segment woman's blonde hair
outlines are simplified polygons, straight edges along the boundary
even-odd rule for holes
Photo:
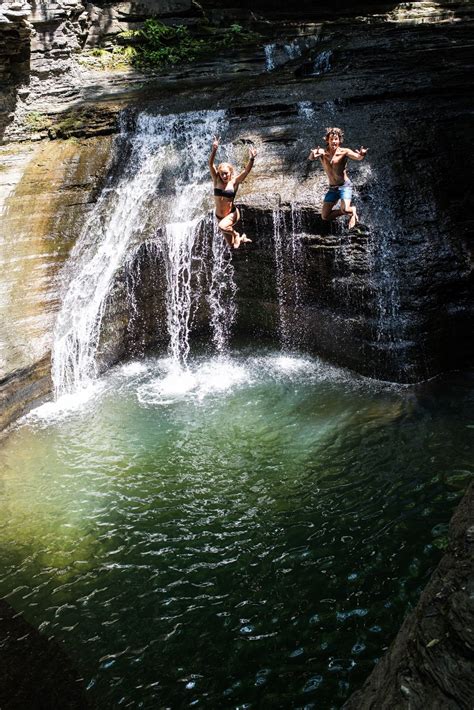
[[[223,168],[227,169],[231,176],[232,177],[234,176],[235,170],[233,166],[229,163],[224,162],[224,163],[219,164],[217,167],[217,172],[220,173],[220,170]]]
[[[327,127],[326,130],[325,141],[327,142],[329,137],[332,135],[336,135],[340,138],[340,142],[342,143],[344,139],[344,131],[341,129],[337,127]]]

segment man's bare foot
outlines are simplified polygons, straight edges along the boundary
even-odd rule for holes
[[[240,243],[250,243],[253,241],[245,235],[245,233],[240,236]]]
[[[354,208],[348,224],[348,230],[353,229],[358,222],[359,221],[356,209]]]
[[[235,233],[232,241],[232,245],[234,249],[238,249],[240,245],[242,238],[238,233]]]

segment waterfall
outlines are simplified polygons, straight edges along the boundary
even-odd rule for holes
[[[298,111],[298,115],[304,120],[313,121],[315,116],[315,111],[312,102],[308,101],[300,101],[297,103]]]
[[[167,326],[170,337],[170,343],[169,348],[172,359],[180,363],[186,362],[190,347],[189,342],[190,323],[192,299],[191,279],[192,267],[192,253],[198,220],[185,222],[171,223],[165,226],[164,238],[161,244],[165,267],[166,279],[166,294]]]
[[[393,343],[400,339],[401,335],[400,298],[399,286],[400,282],[399,264],[394,246],[402,237],[398,219],[394,209],[396,202],[395,196],[391,195],[386,185],[390,183],[388,176],[382,176],[380,167],[375,174],[369,164],[364,164],[360,170],[364,178],[364,182],[370,184],[370,192],[363,208],[363,222],[370,228],[370,233],[377,236],[376,240],[370,240],[368,245],[371,270],[377,287],[376,296],[377,318],[377,338],[380,342]]]
[[[281,344],[284,349],[290,349],[298,345],[299,337],[297,325],[300,321],[300,312],[302,307],[301,288],[303,265],[303,252],[299,236],[302,230],[301,223],[301,214],[296,204],[292,204],[290,214],[290,224],[288,229],[284,212],[280,207],[273,210],[273,235],[276,281],[279,315],[279,332]]]
[[[227,349],[231,328],[236,316],[236,308],[235,303],[236,287],[234,277],[234,270],[230,252],[221,236],[214,222],[214,236],[212,244],[213,250],[211,281],[210,291],[208,300],[210,309],[214,345],[218,353],[222,353]]]
[[[326,50],[318,54],[313,64],[313,75],[320,75],[328,72],[331,68],[332,51]]]
[[[267,72],[271,72],[276,68],[276,64],[275,53],[277,45],[275,43],[264,45],[265,63],[265,68]]]
[[[318,28],[316,33],[312,35],[305,35],[293,38],[286,43],[272,43],[264,45],[265,67],[266,72],[270,72],[282,66],[288,62],[293,61],[303,56],[304,53],[315,47],[320,40],[320,32]]]
[[[126,157],[111,174],[108,182],[92,211],[72,252],[64,274],[65,291],[55,327],[52,372],[56,396],[85,386],[98,375],[97,360],[102,320],[107,300],[115,275],[144,239],[156,238],[165,263],[167,286],[167,323],[170,339],[170,355],[182,362],[189,350],[189,331],[191,298],[191,270],[192,248],[199,224],[199,218],[209,206],[206,202],[209,186],[207,162],[212,136],[223,131],[224,111],[199,111],[167,116],[139,114],[132,132],[123,120],[116,153]]]

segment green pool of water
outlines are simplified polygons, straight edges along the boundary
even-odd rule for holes
[[[310,358],[241,351],[224,360],[194,359],[187,373],[177,373],[168,361],[158,359],[125,365],[108,374],[93,391],[42,407],[18,426],[2,444],[0,490],[0,594],[42,632],[63,642],[97,707],[298,707],[337,708],[364,679],[393,637],[439,559],[446,542],[447,523],[467,481],[472,453],[472,379],[459,374],[414,388],[389,386],[359,378]]]

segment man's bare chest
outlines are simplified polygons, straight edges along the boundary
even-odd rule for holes
[[[332,156],[328,155],[323,155],[323,162],[325,166],[328,170],[338,171],[345,168],[347,160],[345,154],[341,153],[342,154],[336,154]]]

